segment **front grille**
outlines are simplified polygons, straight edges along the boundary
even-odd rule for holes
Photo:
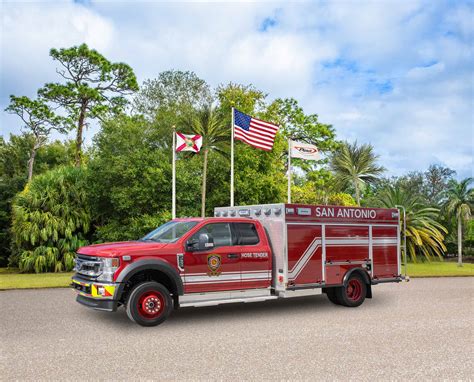
[[[90,280],[95,280],[101,273],[101,267],[102,263],[100,258],[88,256],[77,254],[75,260],[75,265],[74,270],[83,278]]]

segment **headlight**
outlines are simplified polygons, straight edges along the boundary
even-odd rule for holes
[[[113,276],[120,264],[119,259],[117,258],[102,258],[100,270],[101,274],[97,277],[97,280],[103,281],[107,281],[112,282],[113,280]]]

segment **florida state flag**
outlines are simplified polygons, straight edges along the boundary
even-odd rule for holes
[[[199,152],[201,148],[202,144],[202,136],[198,135],[191,135],[183,134],[179,132],[176,132],[176,152],[186,151]]]

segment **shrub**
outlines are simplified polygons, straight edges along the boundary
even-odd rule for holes
[[[85,177],[85,172],[84,168],[62,167],[58,168],[37,176],[14,199],[12,209],[12,232],[14,243],[14,249],[19,259],[19,267],[22,272],[33,272],[37,273],[51,271],[55,272],[70,271],[73,267],[73,261],[77,248],[87,244],[86,236],[90,229],[91,215],[86,196]]]
[[[136,240],[142,237],[167,221],[171,220],[171,216],[170,212],[166,211],[159,214],[153,215],[147,215],[147,214],[137,217],[133,217],[126,221],[112,221],[103,226],[97,228],[95,234],[97,240],[101,242],[119,241]]]
[[[333,193],[335,194],[330,194],[328,200],[328,205],[345,206],[355,206],[357,205],[354,199],[350,194],[344,193]]]

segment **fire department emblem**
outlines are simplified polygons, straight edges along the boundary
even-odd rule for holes
[[[221,272],[220,273],[219,269],[221,265],[221,255],[211,254],[207,256],[208,269],[209,268],[208,276],[219,276]]]

